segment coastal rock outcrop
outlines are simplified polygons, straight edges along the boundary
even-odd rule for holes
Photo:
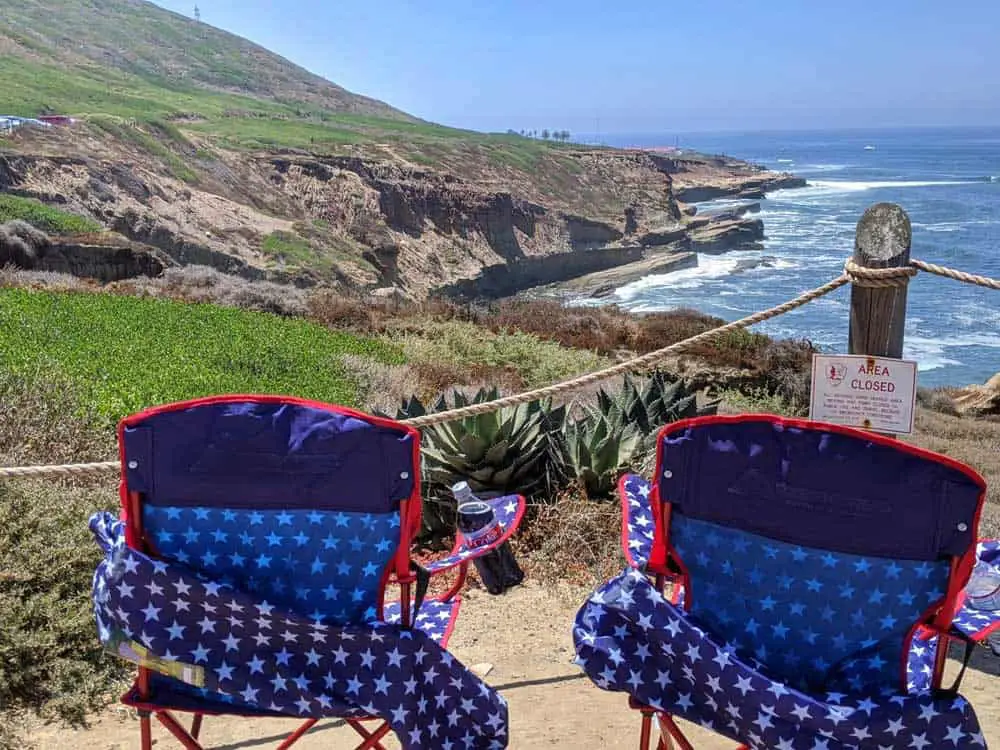
[[[1000,414],[1000,373],[997,373],[982,385],[973,385],[951,392],[951,400],[956,410],[960,415],[977,416],[987,416]]]
[[[729,193],[753,192],[789,179],[741,162],[691,154],[666,157],[656,152],[579,147],[551,152],[534,170],[510,169],[486,151],[455,151],[427,166],[394,155],[390,149],[357,149],[354,155],[325,155],[290,149],[244,153],[211,146],[182,173],[177,159],[139,150],[132,140],[117,141],[79,129],[72,134],[49,132],[33,152],[31,143],[22,143],[19,153],[0,153],[0,190],[59,204],[63,210],[92,218],[133,243],[157,249],[169,263],[206,265],[228,274],[304,285],[325,284],[355,293],[393,286],[415,300],[440,293],[487,297],[513,294],[535,285],[549,284],[646,260],[655,252],[718,252],[755,246],[763,236],[762,222],[748,218],[752,205],[702,217],[678,200],[683,191],[700,186]],[[102,273],[116,277],[136,270],[121,264]],[[155,274],[153,261],[142,267]]]

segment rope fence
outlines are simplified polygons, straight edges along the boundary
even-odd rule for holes
[[[906,266],[890,268],[867,268],[847,259],[843,273],[826,283],[785,302],[656,350],[609,367],[554,384],[489,401],[399,421],[417,428],[448,422],[536,400],[583,389],[589,385],[629,372],[643,369],[668,357],[736,330],[746,328],[779,316],[835,291],[848,284],[870,288],[885,288],[906,286],[921,271],[966,283],[1000,291],[999,280],[913,259]],[[0,467],[0,478],[53,476],[70,477],[117,472],[121,468],[118,461],[92,463],[9,467]]]

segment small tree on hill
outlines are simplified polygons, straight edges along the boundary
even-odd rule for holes
[[[201,19],[201,14],[199,6],[195,5],[194,10],[194,18],[198,21],[202,20]]]
[[[542,134],[542,138],[545,139],[549,139],[550,135],[550,131],[547,129],[543,129]]]

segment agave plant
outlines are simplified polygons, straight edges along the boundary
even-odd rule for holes
[[[602,389],[598,390],[596,407],[586,407],[584,416],[566,428],[566,450],[569,464],[590,497],[602,497],[611,493],[621,472],[635,463],[652,448],[659,428],[665,424],[680,419],[716,413],[719,402],[713,402],[698,408],[696,396],[679,380],[670,382],[663,373],[657,371],[640,385],[627,374],[618,393],[611,394]]]
[[[551,488],[564,477],[561,431],[565,421],[565,406],[553,409],[549,401],[533,401],[519,405],[423,428],[423,473],[426,484],[425,494],[438,509],[436,513],[429,508],[426,531],[449,526],[452,515],[448,506],[450,499],[449,487],[457,481],[466,481],[474,493],[482,497],[492,497],[507,494],[531,495]],[[398,419],[411,418],[499,398],[499,392],[495,388],[481,390],[470,399],[460,391],[454,391],[450,405],[443,394],[429,410],[415,397],[405,400],[397,414]]]
[[[602,389],[597,394],[598,407],[601,413],[608,415],[612,420],[635,424],[644,436],[654,433],[665,424],[680,419],[716,413],[719,402],[714,402],[698,408],[696,394],[691,392],[681,380],[670,381],[661,371],[655,371],[644,383],[638,384],[628,374],[624,377],[620,391],[616,395],[609,394]]]
[[[644,437],[637,425],[614,421],[598,411],[592,409],[586,416],[567,425],[565,433],[569,465],[589,497],[594,498],[605,497],[611,493],[622,470],[630,466],[640,453]]]

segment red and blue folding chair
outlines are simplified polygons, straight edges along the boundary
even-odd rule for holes
[[[674,717],[690,720],[752,748],[803,750],[843,748],[980,748],[986,746],[971,706],[952,689],[941,689],[948,642],[963,632],[952,627],[976,556],[976,531],[985,492],[984,479],[955,460],[866,432],[816,422],[750,415],[707,417],[673,423],[660,431],[654,482],[627,475],[620,484],[624,514],[622,539],[630,569],[598,589],[579,611],[573,633],[579,662],[597,687],[629,693],[631,706],[641,711],[640,749],[651,746],[653,717],[660,723],[659,748],[692,748]],[[989,623],[970,620],[964,631],[982,635]]]
[[[287,749],[323,717],[341,717],[362,736],[360,748],[382,748],[381,739],[394,730],[404,747],[506,747],[506,706],[503,699],[444,651],[455,623],[469,560],[498,547],[514,533],[524,512],[524,498],[513,496],[491,500],[505,532],[491,545],[467,551],[460,542],[449,556],[422,569],[411,561],[411,544],[421,525],[419,432],[402,424],[341,407],[285,397],[228,396],[171,404],[127,417],[119,426],[122,517],[96,513],[90,524],[107,555],[95,576],[94,595],[99,635],[109,649],[140,664],[135,684],[122,700],[139,711],[142,748],[151,748],[153,715],[186,748],[197,750],[204,715],[299,717],[303,724],[279,745]],[[443,596],[425,599],[428,575],[457,569],[457,580]],[[384,599],[389,583],[400,586],[399,600]],[[190,728],[181,725],[176,712],[194,714]]]

